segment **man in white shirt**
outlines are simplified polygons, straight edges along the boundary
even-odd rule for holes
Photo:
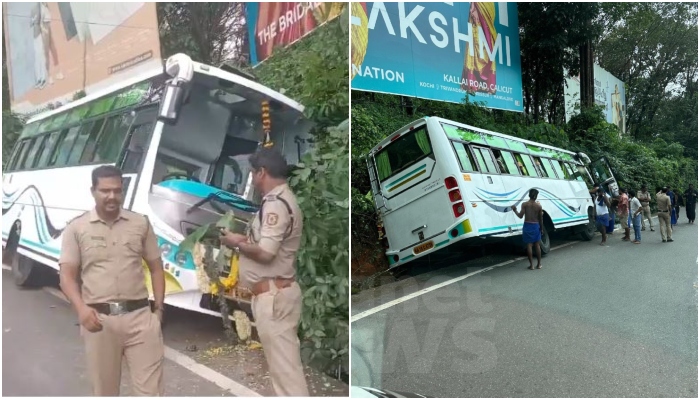
[[[597,194],[595,199],[596,213],[596,226],[598,230],[602,235],[602,240],[600,245],[605,247],[607,236],[606,232],[608,224],[610,220],[608,207],[610,207],[610,203],[609,196],[605,193],[604,189],[599,187],[597,190]]]
[[[630,216],[631,214],[632,224],[634,229],[635,239],[632,243],[637,244],[641,244],[641,231],[642,215],[643,208],[639,199],[635,196],[635,192],[631,189],[629,192],[630,201],[629,199]]]

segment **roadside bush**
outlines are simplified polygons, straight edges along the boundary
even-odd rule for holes
[[[326,370],[344,361],[348,353],[349,339],[348,266],[349,262],[348,231],[349,188],[347,179],[349,174],[349,126],[347,120],[339,126],[330,129],[309,153],[303,156],[302,163],[290,179],[290,186],[296,195],[304,216],[304,226],[298,258],[298,276],[303,292],[303,311],[299,330],[303,343],[302,353],[305,359],[321,363]]]
[[[22,131],[24,127],[25,119],[18,115],[13,113],[8,110],[3,110],[2,117],[2,169],[4,170],[7,162],[9,161],[14,145]]]
[[[313,134],[314,145],[309,153],[304,156],[290,179],[290,186],[296,195],[304,216],[304,227],[297,268],[298,277],[303,293],[303,308],[299,330],[303,359],[328,372],[348,371],[349,319],[348,293],[349,289],[348,267],[349,261],[348,235],[349,227],[349,197],[348,177],[349,173],[348,76],[347,56],[349,16],[346,8],[338,18],[323,25],[302,40],[286,48],[276,49],[273,56],[254,69],[254,73],[263,84],[286,95],[304,105],[306,117],[315,123]]]

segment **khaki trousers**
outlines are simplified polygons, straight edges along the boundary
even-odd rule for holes
[[[658,212],[658,216],[662,240],[672,239],[672,233],[670,213],[668,212]]]
[[[278,289],[274,283],[270,283],[271,291],[252,297],[252,309],[256,327],[264,352],[275,392],[279,396],[309,397],[309,394],[300,353],[300,344],[297,331],[302,309],[302,293],[298,284],[294,283],[288,288]]]
[[[84,339],[88,368],[95,396],[119,396],[120,392],[122,365],[122,358],[126,361],[131,378],[134,396],[163,396],[163,369],[164,347],[160,322],[157,316],[151,312],[150,307],[145,308],[121,315],[110,316],[99,314],[103,329],[99,332],[92,333],[81,327],[81,333]]]
[[[648,218],[650,227],[650,229],[653,229],[654,227],[651,213],[650,206],[646,205],[648,206],[642,206],[642,228],[645,228],[645,218]]]

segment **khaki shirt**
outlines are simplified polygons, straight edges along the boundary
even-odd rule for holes
[[[148,298],[149,294],[146,285],[142,260],[154,260],[160,258],[160,252],[152,226],[145,216],[122,209],[118,218],[111,226],[99,218],[95,209],[76,218],[69,223],[63,233],[59,265],[67,264],[80,265],[83,301],[88,304]]]
[[[663,212],[670,212],[671,208],[672,208],[671,201],[670,197],[667,195],[663,193],[656,194],[657,206],[658,211]]]
[[[643,206],[648,206],[651,199],[650,193],[648,192],[645,193],[641,191],[638,191],[637,193],[637,197]]]
[[[296,254],[300,246],[301,236],[303,225],[303,215],[297,203],[296,198],[286,183],[273,188],[264,198],[262,208],[254,217],[249,224],[247,235],[249,243],[257,244],[261,249],[275,256],[269,264],[261,264],[241,254],[239,274],[242,285],[249,287],[258,282],[274,277],[294,278],[296,271]],[[258,214],[262,213],[262,217]]]

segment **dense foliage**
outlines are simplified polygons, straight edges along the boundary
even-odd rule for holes
[[[298,277],[303,290],[303,310],[300,329],[303,345],[302,355],[307,359],[319,361],[327,368],[337,369],[341,364],[347,371],[349,342],[349,305],[348,298],[349,232],[349,189],[348,185],[349,165],[349,127],[347,119],[340,126],[328,129],[328,133],[321,138],[311,152],[303,156],[301,165],[293,173],[290,184],[297,197],[304,216],[304,226],[301,246],[298,256]]]
[[[24,118],[12,113],[9,109],[3,109],[2,114],[2,164],[3,170],[11,155],[15,143],[22,131],[24,124]]]
[[[348,371],[349,328],[348,277],[349,252],[348,213],[349,203],[348,172],[349,162],[348,91],[349,87],[347,62],[349,17],[347,7],[340,16],[317,29],[304,39],[287,48],[276,50],[273,56],[255,68],[254,73],[262,83],[305,105],[305,115],[316,123],[314,149],[302,158],[302,162],[293,173],[290,184],[297,197],[304,216],[304,231],[298,259],[298,271],[304,298],[300,334],[303,343],[302,354],[304,358],[334,371]]]

